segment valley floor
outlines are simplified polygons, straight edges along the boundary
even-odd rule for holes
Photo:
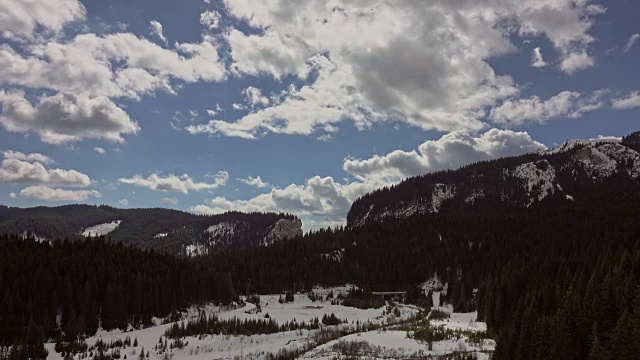
[[[268,354],[276,354],[281,351],[298,351],[295,357],[306,359],[338,359],[347,356],[351,358],[364,357],[368,359],[411,359],[462,352],[475,354],[478,359],[489,358],[488,353],[495,349],[495,341],[486,338],[480,343],[471,343],[466,336],[434,342],[430,351],[428,343],[410,338],[407,329],[421,313],[421,309],[411,305],[398,304],[385,306],[379,309],[360,309],[333,304],[329,301],[311,301],[306,294],[295,294],[293,302],[280,304],[280,295],[264,295],[260,297],[261,309],[250,303],[238,308],[227,309],[211,306],[190,309],[183,317],[185,321],[198,318],[202,313],[209,315],[215,314],[220,319],[264,319],[266,315],[280,324],[293,321],[310,323],[315,318],[321,319],[325,315],[335,314],[344,324],[325,327],[320,330],[297,330],[261,335],[243,336],[217,335],[191,336],[183,338],[184,347],[169,349],[166,353],[155,349],[161,338],[166,340],[164,333],[175,323],[168,323],[140,330],[107,332],[102,331],[85,341],[90,347],[100,340],[107,343],[128,337],[139,345],[121,348],[121,358],[132,360],[141,359],[140,353],[148,350],[150,360],[264,359]],[[450,319],[431,321],[432,326],[442,326],[447,329],[480,332],[486,330],[485,324],[476,321],[477,313],[453,314],[450,306],[434,306],[434,308],[449,313]],[[45,345],[49,353],[47,360],[62,360],[62,355],[54,351],[54,344],[50,343]],[[327,333],[326,329],[340,334],[333,339],[318,341],[320,332]],[[316,289],[318,294],[327,294],[331,289],[336,296],[339,291],[346,291],[347,287],[329,289]],[[357,330],[357,325],[367,324],[376,330]],[[434,304],[438,304],[439,292],[434,294]]]

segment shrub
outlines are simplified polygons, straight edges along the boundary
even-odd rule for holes
[[[337,325],[341,324],[343,322],[338,318],[336,317],[334,313],[332,313],[332,314],[328,316],[325,313],[322,318],[322,322],[323,324],[328,326]]]
[[[436,320],[436,321],[441,320],[445,320],[451,317],[450,316],[448,313],[438,309],[433,309],[429,314],[428,319],[431,320]]]

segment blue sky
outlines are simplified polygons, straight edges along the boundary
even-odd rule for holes
[[[618,137],[639,129],[640,103],[638,61],[640,57],[640,29],[636,19],[640,4],[632,1],[549,0],[425,1],[332,1],[254,2],[246,0],[172,1],[7,0],[0,5],[0,150],[3,156],[0,171],[0,203],[11,206],[59,205],[69,203],[107,204],[122,207],[170,207],[198,213],[216,213],[229,210],[290,212],[302,216],[306,229],[343,223],[351,201],[367,192],[412,176],[496,157],[514,155],[553,146],[571,138]]]

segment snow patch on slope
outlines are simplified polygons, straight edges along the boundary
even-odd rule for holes
[[[551,149],[540,151],[541,154],[547,155],[551,155],[569,151],[581,146],[587,146],[591,147],[595,146],[599,144],[607,143],[614,144],[622,142],[620,138],[612,138],[605,137],[597,139],[586,139],[588,140],[577,139],[569,140],[559,146]]]
[[[168,233],[159,233],[155,235],[154,238],[163,238],[168,236]]]
[[[432,194],[431,204],[430,211],[432,213],[437,213],[441,210],[442,205],[445,201],[454,197],[455,193],[454,187],[439,183],[436,183],[434,187]]]
[[[485,194],[483,190],[481,189],[475,191],[465,198],[465,203],[473,205],[474,203],[475,205],[476,200],[481,199],[485,197]]]
[[[234,223],[228,222],[222,222],[215,225],[210,226],[204,231],[209,234],[213,237],[217,237],[227,235],[233,235],[234,233]]]
[[[24,231],[20,236],[21,239],[25,240],[28,238],[33,238],[34,240],[35,241],[39,243],[46,243],[44,242],[51,244],[51,241],[49,240],[45,237],[41,237],[35,234],[30,234],[26,231]]]
[[[302,227],[302,223],[300,219],[296,218],[291,220],[287,219],[281,219],[276,222],[271,230],[264,240],[263,245],[268,245],[272,244],[276,241],[297,236],[303,234]]]
[[[339,263],[342,262],[345,252],[346,248],[342,248],[340,249],[332,251],[334,252],[320,254],[320,257],[324,259]]]
[[[235,227],[237,224],[237,222],[220,222],[220,223],[210,226],[204,231],[209,237],[208,247],[214,247],[219,244],[223,244],[229,241],[235,233]]]
[[[552,196],[555,192],[556,188],[554,184],[556,179],[555,169],[551,166],[547,160],[542,160],[534,162],[527,163],[517,166],[511,173],[512,176],[524,181],[525,187],[529,196],[527,207],[536,201],[541,201],[547,197]]]
[[[96,237],[105,235],[113,231],[121,224],[122,220],[118,220],[113,222],[96,225],[85,229],[82,232],[82,236],[87,237]]]
[[[199,256],[208,254],[208,252],[209,248],[205,245],[200,243],[191,243],[193,244],[186,245],[185,244],[184,249],[186,256],[191,257]]]

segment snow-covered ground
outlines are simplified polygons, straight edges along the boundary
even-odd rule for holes
[[[351,334],[315,347],[300,357],[310,359],[330,359],[340,355],[339,348],[340,344],[356,342],[366,343],[367,349],[374,351],[373,355],[368,353],[366,358],[374,358],[378,355],[390,358],[400,359],[418,355],[441,355],[457,351],[468,351],[477,352],[479,359],[488,358],[482,351],[492,351],[496,344],[491,340],[486,340],[481,344],[470,344],[465,337],[434,343],[431,351],[426,343],[409,338],[407,331],[399,329],[395,324],[410,319],[419,313],[420,309],[414,306],[398,304],[396,311],[389,311],[390,307],[386,306],[379,309],[360,309],[331,304],[331,299],[325,299],[330,292],[336,296],[340,293],[345,294],[352,288],[351,284],[339,287],[329,288],[314,287],[313,293],[322,300],[312,302],[306,294],[295,294],[293,302],[279,303],[280,294],[260,296],[260,313],[255,304],[248,303],[242,307],[222,308],[211,305],[199,308],[192,308],[182,315],[185,321],[198,318],[202,313],[211,315],[216,314],[219,319],[264,319],[266,314],[272,319],[281,324],[295,320],[299,323],[303,321],[308,323],[317,317],[320,321],[324,315],[335,314],[338,319],[345,320],[350,325],[340,325],[341,328],[355,329],[354,323],[369,323],[383,327],[379,330]],[[283,349],[301,349],[313,342],[313,337],[319,330],[296,330],[273,334],[246,336],[212,335],[184,338],[186,345],[181,349],[170,349],[170,355],[173,360],[248,359],[263,359],[267,353],[276,353]],[[136,338],[139,345],[135,348],[131,346],[120,351],[130,359],[136,359],[143,348],[148,351],[151,360],[164,360],[164,354],[155,353],[154,348],[166,331],[173,323],[163,324],[156,318],[157,326],[144,329],[125,332],[117,331],[108,332],[102,331],[85,341],[91,346],[101,339],[105,343],[129,337],[133,343]],[[452,313],[451,306],[439,306],[439,292],[433,293],[435,307],[451,314],[448,320],[433,321],[432,324],[450,329],[458,329],[476,331],[483,331],[487,328],[484,323],[476,322],[477,313],[462,314]],[[59,360],[63,357],[54,351],[54,343],[45,344],[49,351],[48,360]],[[431,281],[430,285],[443,286],[437,281]]]
[[[459,340],[450,340],[434,342],[431,350],[429,350],[428,344],[408,337],[406,331],[392,330],[377,330],[367,332],[349,335],[336,340],[331,341],[304,354],[303,359],[333,359],[340,355],[340,352],[335,349],[338,343],[361,342],[368,344],[371,348],[367,355],[366,359],[381,358],[392,358],[396,359],[409,358],[415,358],[416,356],[439,355],[444,355],[456,351],[473,352],[477,352],[479,360],[485,356],[479,352],[486,351],[493,351],[495,347],[495,343],[491,340],[485,340],[480,346],[469,344],[464,337]]]
[[[87,228],[82,231],[82,236],[87,237],[96,237],[100,236],[105,235],[115,230],[120,224],[122,220],[120,220],[109,223],[106,223],[93,226]]]
[[[294,302],[279,304],[280,295],[264,295],[260,297],[261,301],[261,312],[257,313],[254,304],[247,303],[243,308],[230,311],[218,313],[219,319],[227,319],[236,317],[240,319],[251,319],[264,318],[266,314],[279,323],[289,322],[295,320],[299,323],[303,321],[308,323],[317,317],[320,321],[324,315],[335,314],[338,319],[345,320],[350,324],[358,322],[363,323],[380,324],[399,319],[392,313],[386,313],[386,306],[379,309],[360,309],[338,305],[332,305],[330,301],[311,301],[306,294],[296,294]],[[407,319],[419,312],[413,307],[398,305],[401,314],[400,319]],[[346,287],[333,288],[334,294],[347,289]]]
[[[427,343],[409,337],[407,331],[396,330],[392,327],[388,329],[383,329],[348,335],[320,346],[304,354],[303,359],[333,359],[340,358],[340,344],[364,343],[367,350],[362,354],[368,359],[395,359],[412,358],[433,355],[437,356],[451,353],[455,351],[464,352],[472,352],[481,360],[490,358],[488,352],[495,351],[495,341],[490,339],[483,340],[481,344],[474,344],[468,341],[467,337],[463,336],[459,339],[454,339],[434,342],[431,351]],[[475,332],[486,331],[486,324],[477,321],[477,312],[467,313],[453,313],[452,305],[440,305],[440,292],[433,292],[433,309],[441,310],[449,314],[450,318],[446,320],[430,321],[433,326],[442,326],[447,329],[456,330],[465,330]],[[438,288],[443,286],[435,277],[424,283],[425,287],[433,286]]]

